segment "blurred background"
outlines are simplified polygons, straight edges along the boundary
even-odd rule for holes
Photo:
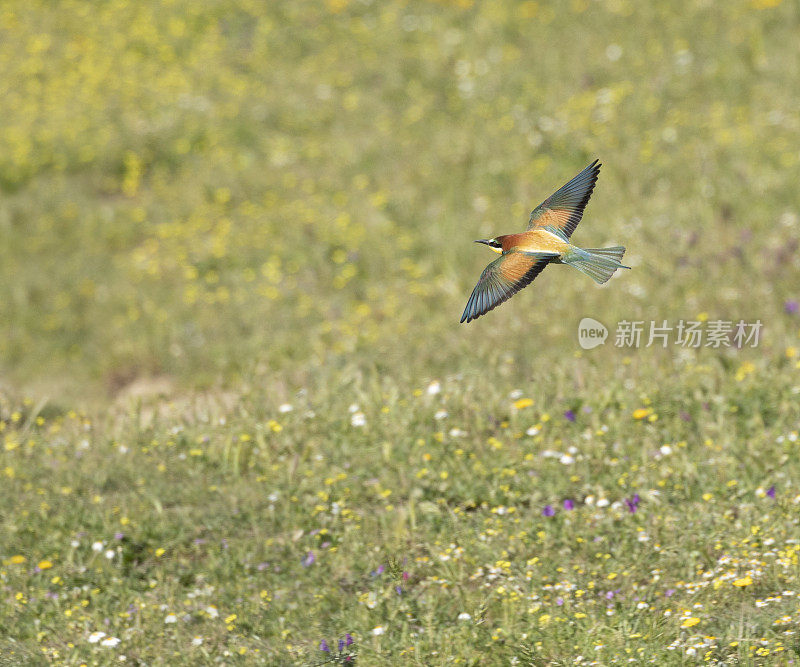
[[[595,317],[613,330],[608,344],[585,354],[601,375],[624,361],[635,372],[667,373],[688,363],[710,361],[734,372],[744,359],[781,358],[797,331],[800,146],[798,4],[779,0],[693,1],[660,4],[615,0],[555,2],[411,2],[395,1],[259,2],[246,0],[114,2],[8,2],[0,10],[0,276],[6,292],[0,303],[0,365],[7,385],[32,393],[74,392],[89,399],[106,399],[143,380],[190,388],[271,381],[279,392],[317,379],[331,384],[365,369],[411,381],[441,373],[510,373],[531,379],[580,353],[575,334],[581,317]],[[532,208],[596,157],[604,163],[597,189],[573,240],[586,247],[624,243],[632,272],[620,272],[604,289],[563,266],[548,271],[514,300],[469,326],[458,324],[466,299],[491,254],[472,240],[523,229]],[[611,344],[616,321],[699,318],[764,322],[758,350],[620,350]]]

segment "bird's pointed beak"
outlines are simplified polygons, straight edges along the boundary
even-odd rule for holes
[[[473,242],[478,243],[489,245],[489,240],[487,239],[479,239],[481,240],[476,240]]]

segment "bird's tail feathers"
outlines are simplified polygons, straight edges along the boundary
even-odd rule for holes
[[[609,258],[616,261],[620,264],[620,268],[631,268],[621,264],[622,257],[627,249],[623,246],[612,246],[614,247],[600,248],[585,248],[584,251],[595,255]]]
[[[590,277],[599,284],[603,284],[608,281],[616,270],[620,268],[630,269],[630,267],[623,265],[621,261],[626,249],[620,245],[615,247],[579,249],[575,248],[573,252],[562,258],[563,262],[572,266]]]

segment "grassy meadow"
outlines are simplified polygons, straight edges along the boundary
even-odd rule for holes
[[[800,659],[800,112],[800,5],[794,0],[635,2],[631,0],[476,1],[10,0],[0,5],[0,432],[0,665],[424,665],[797,664]],[[574,242],[585,247],[624,244],[630,267],[601,288],[570,267],[552,266],[513,300],[469,325],[458,324],[466,299],[492,254],[474,240],[522,230],[532,208],[596,157],[605,165]],[[762,322],[758,345],[677,345],[678,322]],[[586,316],[609,327],[606,344],[586,351],[578,344],[578,323]],[[615,345],[621,321],[644,322],[640,347]],[[649,341],[650,322],[675,328],[667,345]]]

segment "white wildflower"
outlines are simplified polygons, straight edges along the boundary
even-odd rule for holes
[[[619,60],[623,53],[623,49],[619,45],[614,43],[609,45],[606,49],[605,54],[608,60],[612,62],[615,62]]]

